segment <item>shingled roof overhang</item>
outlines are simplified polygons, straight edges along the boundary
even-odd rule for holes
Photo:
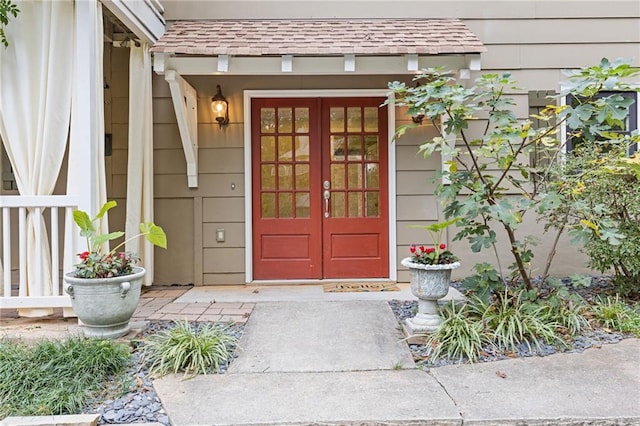
[[[173,69],[182,74],[205,74],[218,73],[241,74],[340,74],[344,73],[385,74],[414,72],[421,68],[440,65],[455,69],[479,69],[479,55],[487,49],[474,33],[459,19],[281,19],[277,20],[236,20],[176,21],[152,48],[156,58],[154,66],[157,72],[163,73],[165,69]]]

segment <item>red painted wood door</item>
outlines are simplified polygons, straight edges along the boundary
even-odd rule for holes
[[[307,98],[301,99],[253,99],[252,104],[253,269],[255,279],[388,278],[387,114],[381,98]]]

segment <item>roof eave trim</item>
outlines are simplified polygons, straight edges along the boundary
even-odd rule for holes
[[[213,74],[238,75],[330,75],[353,74],[372,75],[399,74],[412,74],[421,69],[439,66],[451,70],[469,69],[476,72],[481,69],[481,53],[461,53],[430,55],[366,55],[316,56],[288,56],[283,67],[283,56],[233,56],[229,55],[211,56],[176,56],[164,53],[155,53],[154,58],[154,71],[159,74],[164,74],[166,70],[174,70],[183,75],[209,75]]]

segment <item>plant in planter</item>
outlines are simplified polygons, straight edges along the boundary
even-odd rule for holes
[[[129,321],[135,310],[139,300],[143,278],[146,272],[144,268],[135,266],[139,258],[135,254],[118,250],[129,241],[143,236],[152,244],[166,249],[167,243],[166,236],[162,228],[151,222],[140,223],[140,233],[119,244],[112,250],[104,252],[109,241],[125,236],[123,231],[119,231],[101,235],[97,230],[107,212],[118,204],[114,201],[109,201],[103,205],[98,214],[92,220],[86,212],[78,210],[73,211],[74,221],[80,229],[80,235],[86,238],[88,251],[79,254],[81,262],[75,266],[75,271],[65,274],[65,280],[68,285],[65,290],[71,297],[73,307],[81,322],[85,325],[84,332],[86,337],[109,338],[116,338],[126,334],[130,330]]]
[[[427,230],[432,242],[432,246],[410,246],[411,256],[403,259],[400,264],[409,268],[411,276],[411,293],[419,299],[418,313],[412,318],[404,320],[411,334],[430,333],[437,331],[442,323],[439,313],[437,300],[447,295],[452,271],[460,266],[457,258],[442,242],[442,237],[445,229],[459,220],[458,217],[448,221],[425,226],[413,225],[411,227]]]

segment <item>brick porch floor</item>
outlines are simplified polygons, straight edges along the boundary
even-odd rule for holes
[[[179,303],[173,302],[192,287],[153,287],[143,292],[139,305],[132,320],[178,320],[185,319],[191,321],[214,322],[234,322],[240,324],[245,324],[256,303],[218,303],[214,301],[209,303]]]
[[[174,301],[193,287],[183,286],[173,286],[169,287],[159,286],[143,288],[139,304],[133,316],[132,321],[156,320],[183,320],[209,322],[233,322],[239,324],[245,324],[256,303],[232,303],[226,302],[222,303],[213,301],[208,303],[175,303]],[[0,313],[0,325],[11,323],[19,318],[16,309],[2,309]],[[63,319],[62,309],[55,309],[54,314],[45,319]],[[23,322],[29,319],[21,318]]]

